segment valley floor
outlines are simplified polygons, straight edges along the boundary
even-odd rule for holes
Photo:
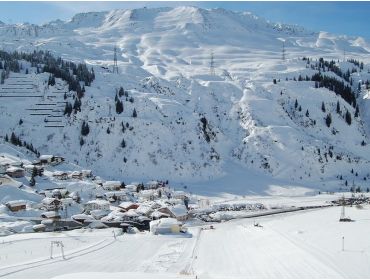
[[[149,233],[127,234],[114,236],[112,229],[94,230],[83,229],[59,233],[37,233],[12,235],[0,238],[0,277],[5,278],[138,278],[252,278],[370,278],[370,206],[366,205],[362,209],[355,207],[346,207],[346,214],[356,222],[342,223],[338,222],[341,210],[339,206],[265,217],[256,219],[241,219],[215,224],[212,230],[209,226],[197,227],[189,227],[190,236],[162,235],[153,235]],[[50,241],[63,241],[66,259],[62,259],[60,248],[54,248],[54,258],[50,259]],[[262,227],[254,227],[255,222],[259,223]],[[342,250],[342,237],[344,237],[344,250]]]

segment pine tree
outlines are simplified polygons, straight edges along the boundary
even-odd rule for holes
[[[81,129],[81,134],[82,136],[86,136],[88,135],[90,131],[88,123],[87,123],[84,121],[83,121]]]
[[[330,113],[326,116],[325,120],[327,127],[331,127],[330,126],[332,122],[332,118]]]
[[[116,102],[116,112],[117,114],[121,114],[123,111],[123,105],[122,101],[118,99]]]
[[[110,128],[108,127],[106,131],[108,135],[109,133],[110,135]]]
[[[6,133],[5,140],[7,142],[9,142],[9,139],[7,134]]]
[[[340,106],[340,104],[338,100],[337,103],[336,111],[339,115],[341,113]]]
[[[299,104],[298,111],[301,112],[302,110],[302,108]]]
[[[295,102],[295,106],[294,104],[295,108],[296,110],[298,106],[298,102],[296,98]]]
[[[19,125],[22,125],[23,124],[23,120],[21,118],[19,121]]]
[[[326,110],[324,102],[322,102],[322,107],[321,105],[322,112],[326,112]]]
[[[309,112],[307,108],[306,112],[305,116],[306,114],[306,117],[309,117]]]
[[[80,138],[80,146],[83,146],[85,142],[83,138],[81,136]]]
[[[356,117],[356,119],[359,115],[359,108],[357,104],[356,107],[354,117]]]
[[[124,94],[124,90],[122,86],[121,86],[118,93],[121,98]]]
[[[135,107],[133,111],[132,117],[136,118],[137,117],[137,113]]]
[[[351,125],[351,122],[352,120],[350,112],[347,110],[345,115],[345,119],[348,125]]]
[[[121,147],[123,148],[127,147],[126,146],[125,140],[123,139],[122,138]]]
[[[35,186],[36,182],[34,176],[32,176],[30,180],[29,184],[31,187]]]

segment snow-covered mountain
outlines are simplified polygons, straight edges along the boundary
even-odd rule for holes
[[[41,26],[30,24],[11,25],[0,24],[0,46],[5,52],[47,50],[66,60],[85,63],[94,68],[96,77],[82,99],[81,112],[60,118],[61,127],[45,127],[44,115],[29,115],[33,110],[49,103],[63,111],[64,93],[67,101],[73,103],[73,94],[62,79],[56,79],[56,86],[47,86],[48,73],[35,74],[36,68],[23,60],[21,74],[13,72],[0,88],[0,95],[10,95],[19,92],[41,96],[37,98],[3,98],[0,104],[2,137],[14,131],[23,140],[30,142],[42,153],[61,154],[72,162],[93,169],[95,173],[112,178],[126,180],[166,179],[180,183],[248,190],[268,189],[275,185],[295,185],[324,189],[336,188],[355,185],[365,187],[370,176],[370,152],[368,148],[370,127],[366,86],[361,83],[369,79],[370,45],[366,39],[335,35],[324,32],[312,32],[298,26],[271,23],[250,13],[216,9],[208,10],[192,7],[123,10],[78,14],[68,21],[57,20]],[[356,109],[333,91],[326,88],[315,88],[315,82],[304,79],[320,72],[329,77],[334,77],[346,85],[351,84],[326,67],[317,69],[320,56],[327,61],[334,60],[336,67],[344,73],[348,70],[360,113],[355,117]],[[121,86],[127,93],[122,96],[123,112],[119,115],[115,109],[115,94]],[[119,74],[112,72],[115,45],[117,49]],[[82,121],[88,122],[90,133],[86,136],[81,136]],[[346,57],[364,62],[364,67],[342,60]],[[212,52],[215,75],[211,75],[210,65]],[[351,114],[351,125],[344,119],[347,111]],[[325,119],[330,112],[332,121],[329,128]],[[282,59],[284,42],[286,60]],[[135,109],[138,117],[132,117]]]

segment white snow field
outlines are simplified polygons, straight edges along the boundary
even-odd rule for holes
[[[7,278],[147,278],[280,278],[370,278],[370,241],[368,237],[370,233],[370,206],[366,206],[361,209],[354,207],[346,207],[346,214],[352,218],[355,222],[339,223],[339,219],[341,208],[337,207],[252,219],[244,219],[215,224],[213,230],[206,226],[189,228],[194,236],[188,238],[174,235],[158,236],[148,233],[119,235],[114,239],[112,229],[94,230],[76,230],[64,233],[39,233],[8,236],[0,238],[1,254],[0,277]],[[63,241],[65,250],[65,259],[62,259],[59,247],[55,251],[54,258],[50,260],[50,241]],[[255,227],[253,222],[257,222],[263,227]],[[344,237],[344,250],[342,250],[342,237]]]

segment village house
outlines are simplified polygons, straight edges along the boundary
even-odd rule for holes
[[[121,182],[119,181],[106,181],[102,186],[104,190],[111,190],[109,191],[120,190],[121,188]]]
[[[35,167],[36,169],[37,175],[42,174],[43,174],[44,170],[44,168],[43,167],[31,164],[26,164],[28,165],[24,165],[23,167],[27,173],[32,174],[34,170]]]
[[[178,220],[179,221],[184,221],[188,219],[188,213],[186,208],[184,205],[178,204],[178,205],[166,207],[161,207],[163,208],[158,209],[158,211],[169,215],[172,218],[174,218]]]
[[[89,211],[98,210],[110,210],[110,204],[108,201],[104,200],[96,199],[97,200],[92,200],[85,203],[84,208],[85,210],[91,212]]]
[[[59,208],[61,204],[60,200],[59,200],[55,198],[49,197],[45,197],[41,202],[43,207],[48,211],[55,210],[59,209]]]
[[[60,214],[56,211],[46,211],[48,212],[44,212],[41,214],[41,218],[53,220],[56,220],[61,218]]]
[[[70,178],[80,180],[82,180],[83,175],[81,171],[73,171],[70,175],[69,174]]]
[[[20,178],[25,176],[25,170],[23,168],[19,167],[12,166],[6,169],[6,174],[11,177],[14,178]]]
[[[90,170],[83,170],[81,171],[84,178],[89,178],[93,177],[92,171]]]
[[[187,194],[183,191],[174,191],[172,194],[172,198],[176,199],[185,200],[183,199],[187,198]]]
[[[122,210],[129,211],[131,209],[137,209],[139,206],[139,204],[132,202],[122,202],[119,206],[119,208],[124,209]]]
[[[150,224],[150,232],[153,234],[178,234],[178,233],[186,231],[186,229],[182,227],[182,225],[180,222],[173,218],[160,218],[162,219],[151,221]]]
[[[137,192],[137,185],[133,184],[128,184],[130,185],[126,185],[125,188],[125,189],[130,191],[133,192]]]
[[[157,196],[158,198],[158,192],[155,190],[151,189],[149,190],[144,190],[140,191],[140,193],[138,195],[139,197],[144,199],[145,200],[154,200]]]
[[[115,191],[107,192],[104,194],[105,198],[109,200],[109,199],[113,199],[115,201],[121,201],[128,200],[130,195],[124,190],[120,190],[122,191]]]
[[[157,220],[163,218],[168,218],[171,216],[168,214],[164,213],[157,210],[156,210],[150,214],[150,216],[152,219],[153,220]]]
[[[39,158],[41,164],[47,164],[56,165],[60,163],[64,162],[64,158],[59,156],[49,155],[41,155]]]
[[[25,210],[27,205],[26,201],[20,200],[15,200],[13,201],[9,201],[5,204],[8,208],[10,211],[15,212],[22,210]]]
[[[57,179],[62,180],[67,180],[68,178],[68,173],[64,171],[55,171],[52,176]]]

